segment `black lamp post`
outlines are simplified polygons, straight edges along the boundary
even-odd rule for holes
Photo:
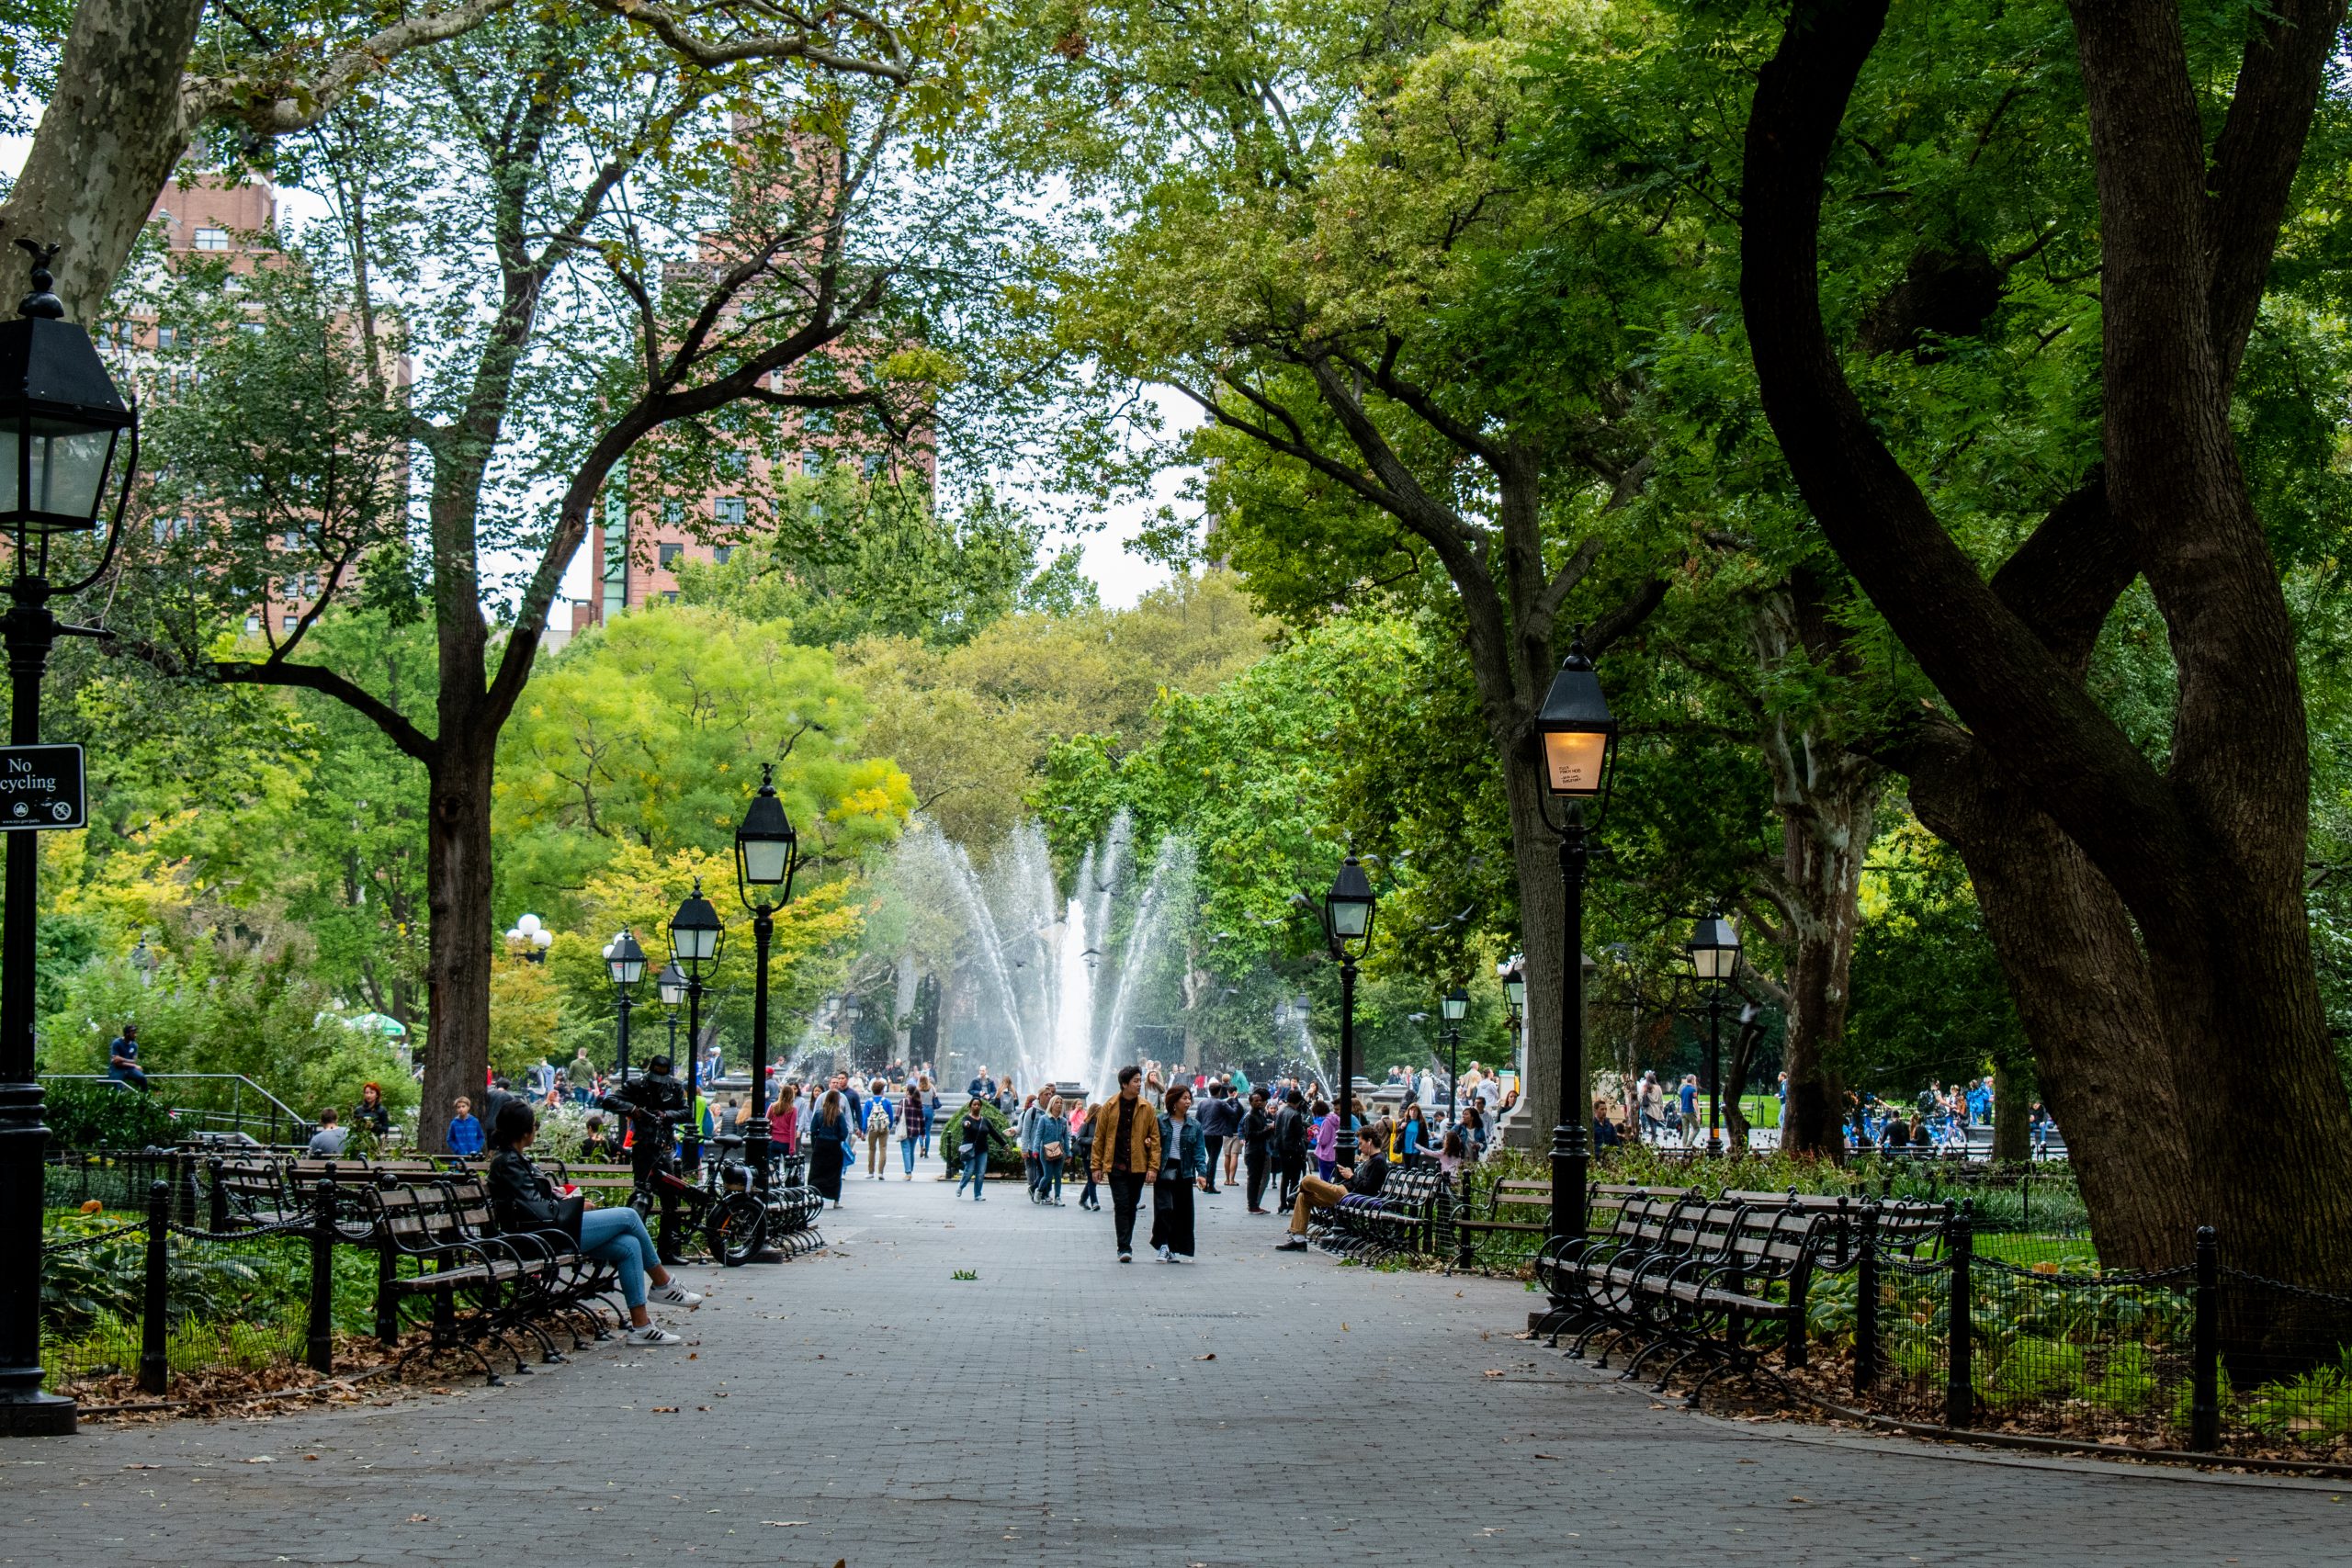
[[[1442,998],[1442,1011],[1448,1027],[1450,1053],[1450,1069],[1447,1108],[1449,1123],[1455,1120],[1457,1104],[1461,1024],[1466,1014],[1469,999],[1466,990],[1457,985]]]
[[[676,1056],[677,1010],[686,999],[687,981],[673,963],[664,964],[655,976],[658,997],[664,1010],[668,1032],[668,1044],[673,1062]]]
[[[1720,1086],[1721,1075],[1720,1015],[1724,987],[1736,971],[1741,940],[1734,925],[1717,910],[1698,920],[1685,947],[1695,978],[1707,990],[1709,1024],[1708,1062],[1709,1097],[1708,1156],[1719,1157],[1723,1151],[1720,1126]]]
[[[1498,976],[1504,993],[1512,1043],[1515,1068],[1519,1071],[1523,1093],[1525,1085],[1524,1017],[1526,984],[1523,954],[1514,953],[1498,969]]]
[[[664,969],[664,1003],[673,1009],[682,998],[687,1009],[689,1084],[693,1063],[700,1049],[700,1005],[704,993],[704,970],[716,963],[723,942],[723,928],[711,903],[702,896],[698,877],[690,895],[674,912],[670,927],[671,964]],[[753,1143],[753,1134],[746,1132],[747,1155],[759,1154],[762,1148]],[[764,1115],[756,1118],[759,1139],[765,1140]]]
[[[647,958],[631,932],[625,927],[602,952],[616,987],[617,1027],[617,1058],[623,1082],[628,1081],[630,1043],[630,1019],[633,1003],[633,987],[642,980]]]
[[[752,1032],[752,1126],[745,1145],[756,1183],[764,1190],[769,1183],[769,1142],[766,1112],[769,1004],[769,967],[775,910],[790,902],[792,879],[799,864],[797,834],[773,784],[773,765],[763,765],[763,781],[735,837],[739,897],[753,916],[755,944],[755,982]]]
[[[1355,853],[1348,853],[1323,901],[1323,920],[1332,956],[1341,964],[1341,1027],[1335,1110],[1339,1119],[1335,1164],[1343,1168],[1353,1168],[1356,1141],[1352,1122],[1352,1082],[1353,1075],[1352,1002],[1358,959],[1369,949],[1374,915],[1374,899],[1368,879]]]
[[[508,929],[505,937],[510,952],[529,962],[544,964],[552,942],[552,934],[536,914],[526,912],[520,917],[514,927]]]
[[[38,744],[42,676],[56,637],[104,635],[58,622],[48,607],[51,597],[75,594],[97,581],[111,564],[137,464],[137,423],[83,328],[65,321],[46,265],[56,250],[21,238],[16,243],[32,254],[31,286],[14,320],[0,322],[0,529],[13,544],[12,606],[1,619],[11,682],[10,745]],[[71,1434],[78,1419],[74,1401],[44,1392],[40,1347],[43,1156],[48,1135],[37,1073],[34,1030],[39,848],[30,819],[6,836],[5,924],[0,924],[0,1436]],[[53,535],[83,533],[100,526],[118,441],[129,433],[121,485],[97,567],[87,578],[58,588],[48,578],[50,542]]]
[[[1566,907],[1561,959],[1559,1118],[1553,1134],[1551,1231],[1563,1255],[1585,1243],[1590,1136],[1584,1100],[1582,906],[1590,837],[1606,807],[1615,753],[1616,726],[1591,662],[1577,639],[1571,647],[1536,716],[1534,728],[1542,749],[1543,808],[1547,822],[1560,837],[1559,857]],[[1586,803],[1593,805],[1594,821],[1586,822]]]

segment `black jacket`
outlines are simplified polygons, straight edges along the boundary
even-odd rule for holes
[[[1353,1173],[1347,1183],[1348,1191],[1353,1195],[1374,1196],[1381,1191],[1389,1167],[1385,1154],[1375,1149],[1361,1151]]]
[[[1265,1155],[1273,1122],[1273,1117],[1266,1111],[1252,1107],[1241,1118],[1238,1130],[1247,1145],[1248,1151],[1254,1159]]]
[[[560,1228],[559,1203],[550,1185],[524,1153],[506,1147],[494,1154],[487,1172],[487,1190],[502,1231],[526,1232]]]
[[[1287,1165],[1303,1160],[1307,1151],[1308,1140],[1306,1114],[1295,1107],[1285,1104],[1273,1119],[1273,1142],[1276,1157]]]

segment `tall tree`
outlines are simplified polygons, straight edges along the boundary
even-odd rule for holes
[[[957,198],[950,177],[914,182],[900,166],[911,141],[954,118],[926,83],[672,68],[613,22],[499,19],[435,54],[401,97],[354,127],[342,163],[390,189],[338,186],[345,252],[370,261],[345,273],[334,310],[279,310],[266,293],[225,332],[208,338],[194,400],[234,384],[241,356],[270,354],[282,335],[337,359],[379,411],[407,411],[403,432],[425,460],[419,536],[385,540],[368,574],[417,581],[435,632],[436,692],[431,729],[354,672],[306,657],[308,633],[349,586],[368,537],[336,478],[348,436],[310,401],[285,400],[281,444],[310,454],[300,498],[244,481],[249,446],[196,440],[175,451],[168,475],[225,517],[218,531],[245,565],[204,580],[188,614],[161,617],[136,647],[164,667],[213,682],[307,688],[361,712],[428,773],[428,1104],[478,1087],[487,1059],[491,971],[492,775],[499,735],[525,686],[556,593],[609,478],[648,434],[743,403],[786,412],[893,406],[896,428],[910,429],[938,400],[927,382],[893,380],[891,355],[922,328],[913,304],[946,275],[937,258],[988,216]],[[304,605],[289,630],[263,624],[254,643],[223,653],[217,635],[265,580]],[[377,324],[397,315],[435,344],[427,377],[412,395]],[[516,552],[531,563],[518,581],[499,582],[493,552]],[[447,269],[428,284],[411,259],[421,251]],[[317,514],[288,532],[280,519],[288,506]],[[800,374],[830,360],[865,372]],[[533,505],[535,483],[556,491],[552,505]]]
[[[2352,1106],[2335,1072],[2313,974],[2303,888],[2311,769],[2293,625],[2231,426],[2233,392],[2345,8],[2330,0],[2206,18],[2193,36],[2179,7],[2081,2],[2070,7],[2096,178],[2100,286],[2099,465],[1989,577],[1954,536],[1851,385],[1823,316],[1819,233],[1825,183],[1843,152],[1838,130],[1888,23],[1883,0],[1798,5],[1759,78],[1747,126],[1741,292],[1765,408],[1802,493],[1831,545],[1951,708],[1922,735],[1964,804],[2002,818],[1958,839],[1991,916],[2002,872],[2044,912],[2046,970],[2018,987],[2030,1030],[2038,978],[2114,999],[2081,1065],[2137,1070],[2170,1089],[2181,1135],[2108,1149],[2099,1164],[2115,1181],[2180,1202],[2091,1193],[2104,1247],[2142,1263],[2183,1258],[2190,1216],[2219,1225],[2238,1265],[2303,1283],[2352,1284]],[[2097,631],[2132,579],[2142,577],[2164,623],[2178,683],[2165,759],[2151,760],[2085,688],[2084,665]],[[2274,1119],[2180,1114],[2217,1087],[2277,1111]],[[2079,1047],[2036,1034],[2043,1082],[2057,1095]],[[2199,82],[2228,82],[2220,102],[2200,102]]]

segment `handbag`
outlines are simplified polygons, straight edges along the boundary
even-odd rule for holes
[[[573,1195],[557,1200],[555,1223],[550,1228],[566,1235],[575,1248],[580,1247],[582,1239],[582,1227],[586,1201],[584,1195]]]
[[[1040,1152],[1045,1159],[1057,1160],[1064,1158],[1064,1145],[1058,1140],[1046,1143],[1043,1145]]]

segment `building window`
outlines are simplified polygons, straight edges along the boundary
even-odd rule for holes
[[[259,337],[265,331],[265,324],[256,321],[246,321],[239,323],[239,330],[248,335]]]
[[[802,414],[801,424],[803,429],[809,433],[831,434],[836,430],[836,417],[835,411],[829,409],[809,409]]]
[[[714,459],[714,470],[720,477],[726,479],[741,479],[749,472],[749,457],[740,448],[728,447],[719,449]]]
[[[246,633],[251,634],[257,633],[260,627],[261,618],[257,613],[248,613],[244,619],[244,629]]]
[[[869,479],[875,479],[881,471],[885,461],[884,454],[877,452],[869,452],[864,456],[862,464],[864,476]]]
[[[673,589],[664,592],[662,596],[665,602],[674,604],[680,599],[680,593],[679,590]]]
[[[194,245],[197,250],[217,252],[229,250],[229,234],[223,227],[198,227],[194,233]]]
[[[658,564],[664,569],[672,568],[683,553],[683,544],[664,542],[658,546]]]
[[[174,527],[174,519],[157,515],[153,521],[153,527],[154,541],[159,544],[166,542],[173,536]]]
[[[715,521],[723,525],[738,527],[744,525],[747,518],[747,503],[742,498],[718,498],[713,502],[713,513]]]
[[[299,616],[295,614],[289,613],[284,615],[282,618],[282,631],[289,634],[295,631],[299,623]]]
[[[304,536],[300,531],[288,531],[284,536],[283,545],[286,549],[297,551],[304,549],[308,544]]]
[[[156,330],[157,333],[157,347],[166,349],[176,347],[178,341],[177,331],[175,327],[165,325],[159,325]]]
[[[721,566],[726,565],[731,558],[733,546],[718,546],[713,547],[713,558],[715,563]]]
[[[684,503],[678,500],[669,500],[662,502],[662,522],[666,525],[678,525],[683,523],[684,512]]]
[[[815,476],[822,473],[824,456],[820,451],[808,451],[800,455],[804,475]]]

